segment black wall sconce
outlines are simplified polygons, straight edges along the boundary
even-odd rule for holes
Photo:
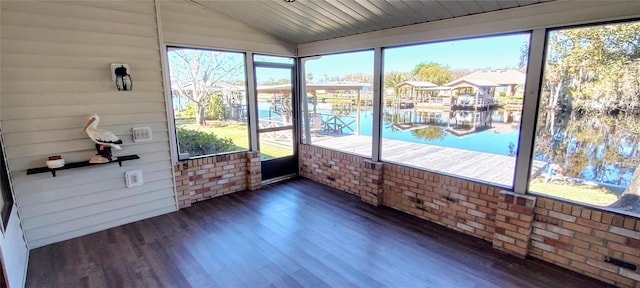
[[[128,64],[111,64],[111,69],[112,79],[116,84],[118,91],[132,91],[132,80],[130,74],[130,69]]]

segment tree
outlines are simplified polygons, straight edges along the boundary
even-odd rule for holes
[[[217,93],[229,91],[228,86],[242,76],[244,66],[244,62],[242,54],[204,50],[188,49],[176,49],[170,51],[168,56],[169,60],[171,84],[171,89],[174,97],[179,97],[190,100],[195,106],[195,110],[196,122],[200,125],[204,125],[210,98]]]
[[[438,85],[443,85],[453,80],[452,74],[448,68],[440,64],[432,62],[427,63],[421,63],[416,66],[413,71],[414,78],[417,80],[428,81]]]
[[[609,113],[617,111],[630,111],[640,108],[637,98],[640,93],[639,67],[640,61],[640,23],[625,23],[555,31],[549,34],[550,38],[545,73],[546,90],[551,91],[545,100],[549,107],[554,107],[570,105],[580,113]]]
[[[291,84],[291,79],[287,78],[283,78],[279,79],[270,78],[269,80],[263,83],[260,84],[264,85],[271,86],[273,85],[276,85]]]
[[[529,49],[529,41],[525,41],[521,44],[520,51],[520,55],[518,68],[525,71],[528,63]]]
[[[403,82],[408,80],[411,76],[406,73],[396,72],[390,72],[385,75],[384,83],[384,87],[387,88],[393,88],[394,90],[394,95],[398,95],[399,93],[398,89],[395,87],[399,84]]]
[[[207,118],[217,120],[222,120],[225,118],[226,114],[226,108],[221,94],[214,94],[213,96],[208,99],[207,107],[209,107],[209,109],[207,109]]]
[[[632,210],[640,213],[640,169],[637,151],[640,138],[640,64],[640,22],[604,25],[552,31],[549,36],[544,74],[544,84],[540,107],[545,108],[539,112],[547,117],[539,117],[536,155],[547,155],[544,160],[559,166],[568,177],[580,177],[588,170],[593,179],[615,185],[628,185],[621,198],[609,207]],[[631,182],[623,183],[623,176],[627,174],[634,170]]]
[[[357,73],[351,73],[346,75],[338,77],[338,81],[352,82],[359,83],[372,83],[373,81],[373,75],[371,74]]]

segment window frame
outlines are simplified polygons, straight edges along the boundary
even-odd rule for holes
[[[0,172],[0,191],[2,199],[2,205],[0,208],[0,221],[1,219],[0,231],[4,234],[7,228],[14,206],[15,201],[14,199],[12,182],[8,165],[8,161],[6,158],[4,138],[1,130],[0,132],[0,162],[1,160],[0,167],[1,171]]]
[[[293,65],[295,68],[297,57],[293,56],[289,56],[273,55],[262,53],[252,53],[252,61],[255,63],[260,63],[264,64],[265,63],[278,64]],[[275,61],[278,59],[290,59],[293,61],[290,63],[281,62]],[[264,58],[268,60],[267,61],[263,60],[256,60],[256,57],[266,57]],[[274,61],[269,61],[268,59],[270,59]]]
[[[378,76],[376,64],[376,54],[380,48],[370,48],[353,50],[339,51],[328,53],[298,57],[297,65],[298,67],[297,74],[299,81],[298,85],[300,93],[297,100],[300,104],[297,110],[299,114],[298,121],[299,128],[298,145],[307,145],[315,147],[322,147],[330,150],[366,158],[375,161],[379,161],[372,155],[376,155],[375,148],[377,145],[375,144],[376,140],[375,136],[378,128],[376,128],[376,104],[378,104],[376,89],[379,89],[376,83],[380,83],[379,78],[376,82],[376,77]],[[372,52],[373,61],[372,74],[373,72],[372,87],[372,107],[373,111],[372,136],[372,154],[363,157],[363,154],[359,154],[347,151],[331,149],[321,146],[314,145],[313,141],[305,143],[305,141],[310,141],[310,130],[309,119],[307,119],[309,112],[308,105],[307,90],[306,75],[307,73],[305,63],[306,65],[307,60],[316,60],[316,59],[328,56],[349,54],[359,52]]]
[[[627,211],[606,206],[599,206],[592,204],[583,202],[569,198],[565,198],[552,195],[542,192],[530,191],[529,186],[532,179],[530,173],[530,169],[535,157],[534,153],[535,145],[536,124],[538,120],[541,97],[546,61],[547,61],[548,39],[549,34],[554,31],[572,29],[620,24],[640,21],[640,17],[632,17],[630,18],[589,22],[572,25],[566,25],[550,27],[539,29],[543,35],[544,41],[539,41],[543,48],[538,51],[541,55],[534,55],[535,58],[540,58],[539,65],[537,81],[540,81],[536,87],[536,103],[528,106],[529,113],[533,113],[534,117],[530,117],[531,128],[526,131],[530,133],[527,138],[529,144],[531,144],[529,154],[526,163],[528,167],[526,171],[526,179],[523,174],[518,178],[519,190],[516,190],[514,185],[514,192],[533,195],[549,198],[559,201],[589,207],[593,209],[609,212],[636,218],[640,218],[637,213],[631,213]],[[526,93],[531,92],[525,86],[525,102],[526,100]],[[525,120],[523,112],[523,123]]]
[[[523,146],[524,116],[528,98],[534,98],[537,105],[538,96],[528,96],[526,92],[533,92],[535,87],[541,86],[533,79],[539,79],[542,75],[542,71],[533,74],[531,62],[537,59],[532,55],[537,55],[538,51],[532,53],[533,42],[537,41],[539,46],[546,44],[546,29],[525,29],[516,31],[502,32],[471,36],[465,36],[404,44],[384,46],[380,47],[381,51],[380,59],[373,59],[380,62],[380,78],[378,83],[380,84],[378,95],[374,92],[374,101],[377,95],[380,99],[380,107],[374,110],[374,122],[376,113],[380,119],[378,119],[380,132],[379,139],[372,141],[377,145],[372,148],[377,154],[372,155],[376,161],[385,162],[411,167],[422,171],[426,171],[477,183],[489,185],[516,192],[522,194],[526,194],[526,190],[516,188],[517,183],[522,184],[522,180],[518,179],[518,169],[529,172],[531,159],[519,164],[520,152],[524,154],[529,150],[528,146]],[[475,179],[453,174],[446,173],[422,167],[418,167],[403,163],[392,161],[385,161],[381,158],[382,148],[382,118],[384,106],[382,105],[384,100],[383,94],[384,88],[384,54],[385,50],[390,49],[456,41],[524,34],[529,33],[529,49],[527,55],[527,71],[526,75],[522,107],[522,116],[519,131],[518,149],[515,158],[515,167],[513,173],[513,183],[510,187],[501,185],[497,183],[488,182],[481,179]],[[540,39],[538,35],[534,40],[534,31],[543,31],[544,38]],[[521,168],[517,165],[528,165],[527,169]],[[525,181],[528,189],[528,177]],[[533,145],[531,145],[531,153],[533,153]],[[475,90],[476,89],[468,87],[467,89]],[[534,136],[535,130],[530,134]],[[534,99],[530,99],[529,102],[533,102]]]
[[[229,154],[240,153],[254,150],[252,129],[251,122],[252,118],[251,111],[252,104],[250,100],[253,94],[250,90],[249,80],[251,75],[249,75],[249,65],[253,65],[248,60],[253,58],[253,53],[246,51],[227,49],[176,44],[163,44],[163,62],[165,77],[165,91],[167,102],[167,114],[170,132],[170,140],[174,147],[171,150],[173,163],[177,163],[183,161],[191,160]],[[176,120],[174,112],[173,97],[171,86],[171,79],[169,55],[169,51],[181,49],[200,50],[219,52],[242,54],[244,82],[246,100],[247,114],[247,123],[248,149],[218,153],[214,154],[202,155],[191,157],[183,157],[180,151],[180,146],[177,131]]]
[[[373,49],[374,53],[373,82],[373,108],[372,147],[371,161],[382,161],[380,157],[381,130],[382,93],[384,69],[383,65],[384,49],[397,47],[481,37],[505,35],[516,33],[529,32],[531,36],[528,57],[526,84],[522,109],[522,115],[514,175],[514,184],[510,190],[520,194],[532,194],[555,199],[556,197],[533,191],[529,191],[530,171],[533,161],[534,145],[539,101],[546,54],[548,32],[553,30],[629,22],[640,20],[637,16],[627,14],[616,16],[605,13],[591,19],[587,16],[577,16],[548,24],[541,22],[530,29],[531,25],[515,25],[510,28],[491,29],[495,32],[480,31],[460,32],[454,27],[456,33],[444,35],[426,36],[434,39],[425,41],[415,40],[418,34],[425,37],[422,33],[413,33],[404,39],[404,43],[391,43],[389,39],[377,38],[357,45],[352,49],[341,46],[331,52],[324,48],[304,47],[302,54],[284,57],[293,57],[298,68],[298,81],[296,81],[299,91],[305,91],[305,79],[304,58],[354,52]],[[163,44],[162,53],[166,54],[168,47],[190,48],[245,53],[245,80],[248,100],[253,97],[251,84],[253,65],[253,55],[270,55],[245,51],[238,51],[208,47],[197,47],[179,44]],[[172,141],[176,148],[171,149],[173,162],[177,163],[177,140],[175,136],[175,120],[171,98],[167,58],[165,54],[162,58],[165,77],[165,89],[167,98],[167,110],[170,128],[174,133],[169,133]],[[305,134],[302,111],[296,111],[300,116],[296,122],[298,129],[297,144],[312,145],[303,143],[303,134]],[[249,131],[252,131],[252,121],[256,119],[251,114],[253,110],[249,102]],[[595,209],[628,215],[615,209],[609,209],[601,207],[592,207]],[[569,199],[556,199],[562,201],[587,206],[591,205]],[[483,183],[475,179],[467,179],[455,175],[451,176],[469,181]],[[255,138],[250,135],[250,147],[256,147],[253,142]],[[422,170],[429,171],[422,168],[415,168]]]
[[[478,179],[468,179],[461,176],[448,174],[419,167],[415,167],[402,163],[397,163],[390,161],[382,161],[380,153],[382,137],[381,131],[382,125],[382,112],[384,68],[383,62],[385,49],[390,48],[485,37],[491,37],[521,33],[530,33],[529,48],[527,55],[527,67],[525,87],[523,87],[523,97],[522,112],[519,131],[519,138],[515,160],[513,187],[503,187],[508,190],[521,194],[529,194],[558,200],[564,202],[580,205],[600,210],[638,218],[639,216],[626,213],[617,209],[597,206],[571,199],[560,198],[542,193],[529,190],[531,166],[534,160],[536,126],[544,72],[545,59],[547,50],[548,33],[555,30],[640,21],[640,17],[628,17],[620,19],[608,20],[584,21],[579,24],[548,26],[532,29],[525,29],[501,33],[500,32],[471,36],[455,37],[430,41],[417,41],[405,44],[395,44],[387,46],[380,45],[374,47],[373,123],[372,142],[372,153],[370,159],[377,162],[387,162],[414,168],[423,171],[427,171],[457,178],[477,183],[482,183],[498,187],[495,183],[488,183]],[[299,79],[305,79],[303,63],[305,58],[362,51],[367,49],[346,50],[310,55],[299,56],[300,68]],[[300,135],[300,144],[315,146],[312,144],[304,144]],[[306,85],[300,81],[301,91]],[[299,125],[304,126],[300,119]],[[329,148],[325,148],[330,150],[337,151]]]

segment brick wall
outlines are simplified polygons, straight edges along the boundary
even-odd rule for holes
[[[307,145],[299,145],[299,169],[300,175],[307,178],[361,197],[366,202],[376,205],[381,204],[383,166],[381,162],[373,162],[360,156],[345,153]]]
[[[500,191],[500,199],[496,213],[495,231],[493,241],[494,248],[517,256],[523,258],[527,256],[530,243],[530,238],[534,216],[534,209],[536,201],[536,197],[514,193],[509,191]]]
[[[606,258],[610,261],[620,260],[640,265],[640,222],[631,217],[627,217],[613,213],[543,197],[538,195],[538,202],[535,208],[535,216],[533,232],[531,236],[531,244],[530,255],[615,285],[629,287],[640,287],[636,281],[640,281],[640,274],[637,270],[627,269],[605,262]]]
[[[176,187],[179,209],[191,206],[191,203],[223,195],[248,189],[254,190],[260,188],[261,183],[260,158],[260,153],[249,151],[244,152],[207,157],[183,161],[174,166]]]
[[[371,162],[362,157],[312,146],[300,145],[300,175],[359,196],[365,201],[376,205],[381,204],[491,242],[496,249],[522,257],[526,255],[538,258],[620,287],[640,287],[640,272],[632,267],[623,268],[608,262],[624,261],[640,266],[640,222],[634,218],[563,201],[540,195],[523,195],[502,191],[498,187],[424,171],[395,164]]]
[[[458,231],[484,239],[491,242],[493,238],[496,211],[500,189],[492,186],[470,182],[451,177],[394,164],[384,163],[384,184],[383,189],[384,205],[428,220]]]

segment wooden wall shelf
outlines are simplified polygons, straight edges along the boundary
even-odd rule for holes
[[[122,167],[122,162],[132,160],[140,159],[139,155],[127,155],[123,156],[117,156],[118,158],[112,162],[102,163],[89,163],[89,161],[76,162],[70,163],[66,163],[65,166],[58,168],[53,168],[44,167],[32,168],[27,170],[27,175],[43,173],[50,172],[52,173],[53,177],[56,177],[56,171],[63,170],[71,169],[89,166],[102,165],[114,163],[118,163]]]

